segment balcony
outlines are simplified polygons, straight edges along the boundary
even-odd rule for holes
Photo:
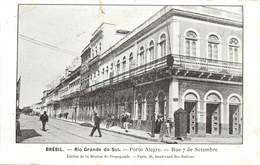
[[[242,78],[242,63],[229,62],[227,61],[214,60],[203,58],[193,57],[181,55],[172,55],[174,58],[174,63],[171,69],[173,71],[174,69],[173,75],[177,76],[186,76],[202,78],[208,78],[213,75],[218,75],[220,80],[232,80],[229,78],[238,77]],[[121,82],[128,81],[135,77],[146,75],[153,72],[155,70],[159,71],[167,68],[167,56],[163,56],[165,57],[160,58],[148,63],[134,68],[130,70],[120,74],[114,76],[110,78],[100,82],[92,85],[83,90],[83,93],[94,91],[100,88],[103,88],[107,86],[114,85]]]
[[[88,65],[89,66],[97,62],[98,60],[99,62],[100,56],[101,55],[96,55],[96,56],[89,60]]]
[[[207,58],[203,58],[193,57],[181,55],[174,55],[174,63],[175,65],[179,65],[181,68],[195,71],[202,72],[208,72],[218,74],[229,74],[235,76],[242,76],[242,63],[225,61],[208,59]]]

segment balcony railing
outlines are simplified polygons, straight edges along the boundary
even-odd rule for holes
[[[231,62],[225,61],[208,59],[204,58],[193,57],[181,55],[171,55],[174,57],[174,61],[173,68],[203,72],[207,72],[219,74],[228,74],[238,76],[242,76],[242,63]],[[155,69],[158,70],[167,67],[167,56],[165,56],[160,58],[140,66],[134,68],[120,74],[118,74],[110,78],[97,83],[90,86],[83,91],[88,92],[93,91],[99,88],[104,87],[118,83],[127,80],[131,79],[134,76],[142,75],[146,73],[150,72]]]
[[[209,59],[205,58],[194,57],[181,55],[174,55],[174,64],[178,65],[185,69],[200,71],[206,71],[216,73],[224,73],[234,75],[242,76],[242,63],[225,61]]]

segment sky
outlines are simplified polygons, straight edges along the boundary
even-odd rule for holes
[[[20,5],[19,8],[18,62],[18,76],[21,76],[20,107],[31,105],[41,101],[42,92],[53,80],[57,80],[60,76],[64,75],[65,68],[70,65],[75,58],[80,56],[83,49],[88,43],[91,37],[91,35],[102,22],[107,22],[116,24],[118,29],[132,30],[142,23],[164,6],[115,6],[75,5]],[[237,8],[226,8],[229,10],[236,11],[240,10]]]
[[[125,6],[101,6],[87,6],[77,5],[73,6],[69,5],[19,5],[19,21],[18,54],[18,76],[21,76],[20,107],[31,105],[41,101],[42,92],[48,84],[59,77],[64,74],[65,68],[71,64],[74,58],[79,57],[83,49],[89,42],[91,35],[102,22],[107,22],[116,24],[118,29],[132,30],[162,8],[162,6],[133,6],[129,7]]]

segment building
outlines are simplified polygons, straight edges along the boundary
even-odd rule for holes
[[[174,112],[181,107],[188,112],[188,119],[187,126],[188,132],[191,136],[217,135],[242,135],[242,89],[243,85],[242,64],[242,41],[243,23],[241,14],[205,6],[166,6],[152,16],[139,26],[129,33],[123,30],[118,31],[113,24],[104,23],[94,32],[90,41],[82,52],[81,58],[79,111],[78,116],[79,120],[91,120],[94,111],[98,113],[104,121],[109,114],[113,114],[118,122],[122,113],[127,112],[131,114],[132,128],[151,131],[152,121],[160,115],[174,122]],[[167,59],[170,55],[174,58],[174,62],[167,65]]]
[[[67,68],[66,67],[65,74],[59,81],[58,84],[54,86],[50,89],[43,92],[42,105],[42,111],[46,111],[47,113],[50,117],[59,118],[63,118],[68,119],[73,121],[77,121],[78,112],[77,112],[79,108],[79,101],[80,79],[80,68],[81,67],[77,66],[71,69]]]
[[[41,107],[42,107],[42,102],[37,102],[39,103],[36,103],[30,106],[33,112],[33,114],[37,115],[42,114],[43,114]]]

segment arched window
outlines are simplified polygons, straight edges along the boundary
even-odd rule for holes
[[[220,42],[218,37],[217,36],[212,34],[212,36],[211,34],[208,38],[208,58],[211,59],[217,60],[218,58],[219,50],[219,46]]]
[[[152,92],[148,92],[148,94],[146,96],[146,120],[147,120],[151,121],[152,119],[152,109],[153,111],[154,104],[153,104],[155,100],[154,100]]]
[[[155,51],[154,46],[154,41],[150,41],[149,46],[149,54],[150,58],[149,56],[150,61],[151,61],[155,60],[155,56],[154,49]]]
[[[94,50],[95,49],[91,48],[91,58],[95,57],[94,56]]]
[[[129,70],[133,68],[134,67],[133,58],[133,53],[131,52],[129,56]]]
[[[109,76],[109,68],[110,67],[106,66],[106,78],[110,77]]]
[[[113,65],[113,61],[110,65],[110,71],[109,78],[113,77],[114,76]]]
[[[105,68],[102,68],[102,78],[104,81],[105,77]]]
[[[238,60],[239,57],[238,56],[239,43],[237,39],[235,38],[231,38],[229,41],[229,61],[234,62],[238,62],[239,58]]]
[[[113,69],[113,63],[111,63],[111,67],[110,68],[112,73]]]
[[[159,43],[160,53],[161,58],[162,57],[166,55],[166,35],[164,34],[163,33],[160,37]]]
[[[123,64],[122,69],[123,71],[121,72],[125,72],[126,66],[126,57],[124,55],[122,63]]]
[[[137,114],[137,119],[140,120],[142,119],[143,105],[142,97],[140,94],[137,98],[137,109],[138,107]]]
[[[102,48],[102,44],[103,43],[99,42],[99,52],[101,52]]]
[[[197,53],[197,43],[198,39],[197,34],[193,31],[188,31],[186,34],[185,42],[186,46],[186,55],[189,56],[193,56],[195,57]]]
[[[97,57],[98,53],[98,49],[96,44],[95,49],[95,54]]]
[[[117,74],[121,73],[120,72],[120,60],[118,60],[117,63]]]
[[[145,51],[143,46],[141,46],[139,52],[140,65],[143,65],[145,62]]]

